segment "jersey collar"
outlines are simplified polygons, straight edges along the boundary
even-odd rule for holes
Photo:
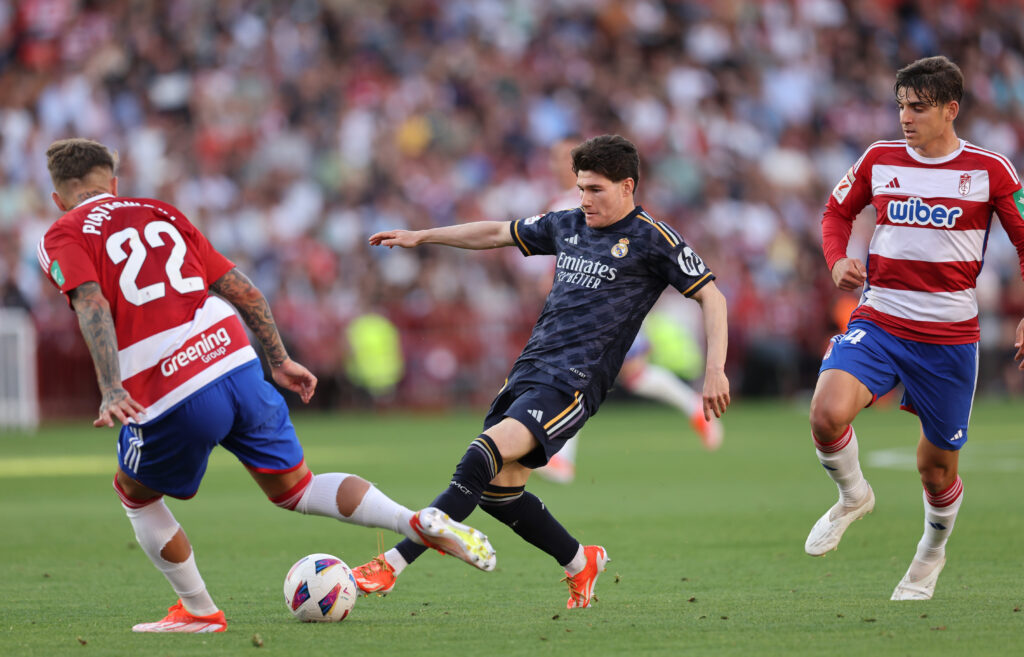
[[[112,198],[116,198],[113,194],[107,193],[103,193],[91,197],[80,203],[72,208],[70,209],[73,210],[78,209],[82,207],[105,199]]]

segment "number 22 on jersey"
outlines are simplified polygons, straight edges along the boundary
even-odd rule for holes
[[[187,249],[186,244],[179,231],[170,222],[158,220],[146,224],[142,236],[135,227],[125,228],[110,235],[105,244],[107,254],[115,265],[127,260],[118,280],[124,298],[135,306],[139,306],[166,296],[166,286],[164,282],[158,282],[139,288],[137,280],[148,255],[146,245],[154,249],[165,245],[164,235],[168,237],[172,244],[171,252],[165,264],[167,280],[173,290],[182,294],[203,290],[203,278],[196,276],[184,278],[181,271],[184,264]],[[128,248],[127,254],[124,247],[127,242]]]

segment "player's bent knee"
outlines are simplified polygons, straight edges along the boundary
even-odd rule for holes
[[[132,524],[137,542],[146,554],[161,568],[161,561],[171,564],[180,563],[188,559],[191,552],[191,546],[181,527],[163,501],[162,497],[155,499],[144,505],[137,507],[124,506],[126,513]]]
[[[848,418],[846,413],[825,404],[812,404],[809,419],[813,436],[821,443],[826,444],[833,442],[841,438],[852,418]]]
[[[957,472],[941,465],[919,465],[919,471],[923,487],[930,493],[934,495],[939,493],[950,487],[955,481],[957,477]]]
[[[119,470],[113,480],[112,485],[123,506],[127,509],[139,509],[162,499],[163,495],[143,486]]]
[[[268,499],[275,505],[288,510],[295,510],[302,511],[298,507],[300,502],[310,487],[314,477],[312,471],[306,470],[305,475],[296,483],[284,492],[277,495],[268,495]]]

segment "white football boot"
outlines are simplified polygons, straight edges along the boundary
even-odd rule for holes
[[[855,507],[845,507],[838,502],[815,523],[810,532],[805,543],[805,551],[812,556],[822,556],[828,552],[836,549],[846,529],[852,522],[865,516],[873,510],[875,503],[875,497],[870,485],[867,485],[868,492],[865,498]]]
[[[891,597],[892,601],[911,600],[929,600],[933,596],[938,577],[944,567],[946,560],[944,555],[936,564],[927,564],[914,559],[907,572],[896,587]]]
[[[433,507],[426,507],[413,515],[410,521],[411,526],[418,536],[422,544],[445,554],[450,554],[484,571],[493,571],[496,565],[496,554],[486,535],[471,527],[452,519],[440,509]]]

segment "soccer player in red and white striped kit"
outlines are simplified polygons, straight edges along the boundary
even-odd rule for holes
[[[958,138],[953,125],[960,109],[964,81],[959,67],[943,55],[917,60],[898,71],[894,87],[904,139],[874,142],[840,181],[828,201],[822,222],[824,254],[836,286],[843,290],[864,289],[845,334],[834,336],[824,357],[810,408],[810,423],[818,458],[839,489],[839,501],[816,522],[805,543],[806,553],[818,557],[836,548],[848,525],[874,509],[874,493],[860,471],[857,437],[851,423],[860,411],[901,382],[906,386],[901,407],[919,416],[921,429],[916,456],[924,492],[924,532],[907,572],[892,593],[891,600],[930,600],[945,562],[945,547],[963,499],[964,486],[958,474],[959,449],[966,443],[977,374],[979,329],[976,288],[994,212],[1017,250],[1024,271],[1024,196],[1018,176],[1008,158]],[[846,252],[854,219],[870,202],[877,217],[866,264]],[[1016,330],[1017,361],[1023,357],[1024,319]]]
[[[187,500],[196,494],[212,449],[219,445],[236,455],[271,501],[282,508],[359,525],[391,529],[417,543],[452,554],[483,570],[494,569],[495,556],[486,536],[430,507],[415,513],[397,503],[361,477],[346,473],[311,473],[282,397],[264,378],[260,363],[236,311],[240,314],[266,354],[273,380],[308,402],[315,392],[317,377],[287,355],[265,297],[235,265],[217,251],[177,208],[154,199],[118,197],[114,155],[99,142],[79,138],[57,141],[47,150],[47,163],[55,189],[52,198],[64,215],[46,232],[38,247],[38,259],[49,280],[67,297],[93,358],[102,399],[95,427],[111,427],[119,421],[118,467],[113,483],[142,549],[180,597],[162,620],[134,625],[135,632],[209,633],[226,631],[226,618],[211,597],[198,570],[190,542],[164,501],[164,495]]]

